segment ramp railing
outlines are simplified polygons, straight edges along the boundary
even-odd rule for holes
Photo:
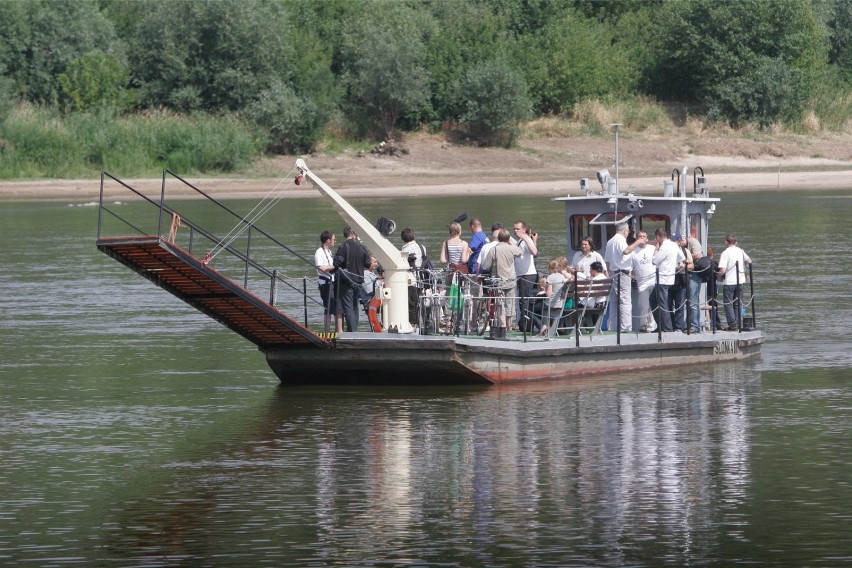
[[[152,188],[140,189],[104,171],[101,175],[97,238],[131,236],[155,236],[180,247],[263,300],[294,317],[304,316],[304,325],[320,329],[323,323],[322,304],[315,286],[308,284],[307,274],[314,275],[314,263],[261,228],[246,215],[242,215],[180,176],[164,169],[159,192]],[[121,196],[109,202],[106,197],[108,185],[120,188],[118,192],[110,192]]]

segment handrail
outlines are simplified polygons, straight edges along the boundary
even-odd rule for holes
[[[229,208],[219,201],[194,185],[168,169],[163,169],[163,177],[167,173],[183,183],[201,195],[244,223],[249,225],[251,229],[258,232],[269,240],[292,254],[306,263],[313,267],[313,262],[279,241],[252,223],[249,222],[243,217]]]
[[[191,254],[194,245],[201,246],[205,244],[198,236],[219,247],[229,259],[235,260],[243,266],[238,270],[243,274],[234,280],[242,280],[243,287],[249,289],[249,273],[262,276],[269,284],[270,305],[275,305],[279,285],[288,292],[288,304],[296,298],[302,298],[297,302],[307,311],[308,306],[323,306],[318,299],[307,293],[308,289],[304,274],[297,279],[288,277],[276,268],[269,268],[252,256],[280,249],[287,252],[282,255],[310,266],[312,272],[314,266],[312,262],[221,202],[169,170],[164,170],[158,199],[151,198],[151,192],[144,193],[106,171],[101,172],[97,234],[98,240],[105,236],[105,218],[113,218],[137,235],[150,235],[155,226],[145,229],[147,220],[156,221],[157,238],[169,241],[165,233],[169,228],[168,222],[163,223],[163,216],[179,215],[182,226],[188,229],[188,249]],[[170,175],[178,180],[234,219],[249,230],[249,240],[245,250],[224,242],[215,232],[208,230],[176,208],[168,204],[166,181]],[[151,205],[157,208],[158,217],[147,216],[138,217],[138,211],[126,213],[108,205],[105,200],[105,185],[109,180],[140,199],[145,206]],[[235,268],[228,260],[228,266]],[[255,249],[266,252],[257,253]]]
[[[256,231],[278,246],[286,250],[305,263],[313,267],[313,262],[309,260],[247,220],[211,196],[172,172],[168,170],[163,170],[163,179],[167,173],[179,180],[222,209],[249,226],[250,230]],[[164,199],[159,203],[107,172],[103,171],[102,176],[99,209],[109,213],[141,234],[145,233],[134,225],[104,205],[104,197],[103,193],[104,177],[108,177],[150,204],[160,208],[160,218],[163,212],[170,214],[178,213],[175,209],[166,205]],[[251,260],[250,256],[226,244],[222,248],[246,263],[250,267],[255,269],[267,276],[272,278],[272,272],[263,266]],[[182,223],[201,234],[213,243],[219,243],[221,239],[184,215],[181,215]],[[101,238],[102,230],[99,212],[98,238]],[[158,237],[162,238],[162,224],[158,223]]]

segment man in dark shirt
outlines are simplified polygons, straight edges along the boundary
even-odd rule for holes
[[[347,226],[343,232],[345,240],[338,249],[333,259],[333,263],[336,269],[338,290],[337,301],[337,329],[338,333],[343,331],[343,322],[346,321],[346,331],[353,332],[358,330],[360,289],[363,282],[363,272],[365,261],[369,260],[369,254],[357,240],[357,235],[351,227]]]

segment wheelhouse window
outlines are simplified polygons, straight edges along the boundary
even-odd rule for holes
[[[593,214],[590,215],[571,215],[569,221],[571,246],[573,250],[580,250],[580,241],[585,237],[589,235],[589,222],[597,216]]]
[[[689,215],[689,236],[690,236],[696,239],[700,242],[702,241],[701,236],[703,227],[702,222],[702,215],[699,213],[694,213]]]
[[[589,225],[600,227],[603,230],[604,236],[601,242],[605,243],[614,236],[616,225],[623,222],[626,223],[630,223],[630,220],[634,217],[632,213],[618,212],[608,212],[597,215],[589,223]]]
[[[659,228],[663,228],[667,234],[671,234],[670,227],[671,224],[669,216],[665,215],[648,214],[639,216],[639,228],[647,233],[650,239],[654,239],[654,232]]]

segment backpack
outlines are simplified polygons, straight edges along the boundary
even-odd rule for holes
[[[703,256],[694,262],[694,271],[700,273],[701,281],[707,283],[711,282],[715,276],[712,265],[711,259],[707,256]]]
[[[420,247],[421,251],[421,265],[420,270],[427,270],[432,271],[435,269],[433,264],[431,260],[427,255],[425,251],[425,247],[421,244],[418,243]]]

